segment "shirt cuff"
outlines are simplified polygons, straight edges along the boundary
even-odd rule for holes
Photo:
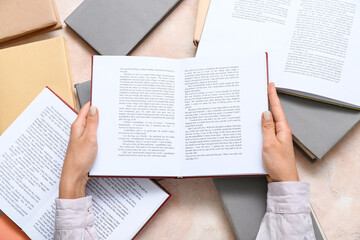
[[[267,203],[267,212],[280,213],[288,213],[292,214],[303,213],[309,213],[311,209],[310,202],[310,184],[303,182],[274,182],[268,184]]]
[[[77,228],[82,228],[92,226],[94,222],[94,216],[92,208],[92,197],[90,196],[76,199],[62,199],[56,198],[55,201],[56,206],[55,219],[55,230],[67,230]]]

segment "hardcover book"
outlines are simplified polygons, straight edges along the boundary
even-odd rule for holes
[[[293,95],[360,110],[360,82],[358,78],[360,71],[358,64],[360,60],[360,49],[357,45],[360,41],[360,1],[354,1],[326,1],[322,2],[320,8],[318,0],[302,1],[291,1],[287,3],[279,3],[254,1],[250,2],[238,0],[233,1],[211,0],[197,53],[197,57],[210,57],[228,55],[234,52],[240,53],[250,51],[263,51],[269,53],[269,72],[270,78],[275,84],[277,90]]]
[[[267,62],[265,53],[255,53],[231,58],[202,58],[174,59],[142,57],[108,56],[93,56],[93,63],[91,104],[97,107],[101,115],[98,128],[98,155],[90,174],[92,176],[170,177],[179,177],[249,175],[266,174],[261,161],[262,138],[261,127],[262,112],[268,110],[267,83]]]
[[[52,239],[55,227],[54,223],[55,215],[55,200],[59,195],[58,190],[62,166],[65,156],[72,122],[76,119],[77,113],[61,99],[49,89],[45,88],[2,135],[0,139],[0,193],[0,202],[1,210],[13,221],[32,239]],[[96,217],[94,223],[100,239],[132,239],[166,201],[171,196],[164,189],[149,179],[110,178],[91,178],[86,186],[86,195],[92,196],[94,214]],[[2,220],[0,226],[4,228],[4,220]],[[11,229],[6,228],[11,233]]]
[[[0,136],[5,130],[20,114],[41,91],[47,86],[51,87],[55,91],[70,105],[76,109],[76,104],[75,97],[66,41],[64,37],[58,37],[50,39],[4,49],[0,50],[0,117]]]
[[[10,44],[15,41],[38,34],[61,28],[61,23],[55,2],[54,0],[20,0],[12,1],[5,0],[0,2],[0,48],[6,44]]]
[[[134,0],[130,1],[124,0],[108,0],[104,1],[92,0],[85,0],[64,22],[71,28],[93,48],[100,54],[105,55],[127,55],[144,39],[147,34],[159,24],[162,20],[179,2],[179,0],[158,0],[154,1],[142,0]]]

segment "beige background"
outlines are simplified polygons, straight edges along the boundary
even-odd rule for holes
[[[296,157],[301,179],[311,183],[311,201],[318,218],[328,239],[360,239],[360,125],[358,125],[320,161],[314,163],[310,162],[296,149]],[[235,239],[228,222],[215,188],[211,179],[180,179],[178,180],[165,180],[161,183],[173,196],[144,229],[136,239],[154,239],[158,240],[167,239]],[[175,58],[193,57],[196,50],[192,43],[198,0],[184,0],[174,12],[134,51],[133,55],[166,57]],[[65,36],[67,40],[74,83],[90,80],[91,74],[91,56],[97,53],[64,24],[63,29],[41,35],[19,42],[14,45],[45,39],[57,36]],[[62,22],[82,1],[80,0],[56,0]]]

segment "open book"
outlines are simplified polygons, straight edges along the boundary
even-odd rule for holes
[[[290,94],[318,100],[352,108],[360,109],[360,83],[359,79],[360,73],[359,65],[360,61],[360,2],[343,0],[333,1],[306,0],[296,1],[248,1],[236,0],[232,1],[212,0],[210,5],[201,39],[197,53],[197,57],[226,55],[254,50],[259,51],[265,51],[269,53],[269,72],[271,81],[275,82],[277,89]]]
[[[173,59],[142,57],[93,56],[92,95],[92,104],[98,107],[100,116],[98,130],[98,156],[89,175],[96,176],[124,176],[181,177],[265,174],[261,159],[262,140],[261,129],[261,114],[268,109],[267,90],[267,62],[265,53],[255,53],[232,58],[200,59],[195,58],[183,59]]]
[[[0,138],[0,208],[10,218],[32,239],[52,239],[54,231],[55,205],[55,200],[58,196],[58,188],[62,165],[65,156],[70,130],[71,123],[75,120],[77,114],[48,89],[44,89],[38,96],[3,134]],[[168,199],[169,195],[159,186],[150,180],[146,179],[108,179],[97,178],[89,180],[86,191],[87,195],[93,195],[93,208],[95,216],[95,223],[100,239],[132,239],[164,202]]]

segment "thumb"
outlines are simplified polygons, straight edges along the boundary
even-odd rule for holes
[[[272,113],[269,111],[265,111],[262,115],[262,128],[263,142],[263,146],[271,144],[274,141],[276,137],[275,132],[275,125],[273,120]]]
[[[91,106],[89,109],[89,111],[86,120],[86,124],[85,128],[84,135],[89,138],[95,140],[97,139],[97,131],[98,123],[99,119],[98,112],[97,108],[95,106]]]

